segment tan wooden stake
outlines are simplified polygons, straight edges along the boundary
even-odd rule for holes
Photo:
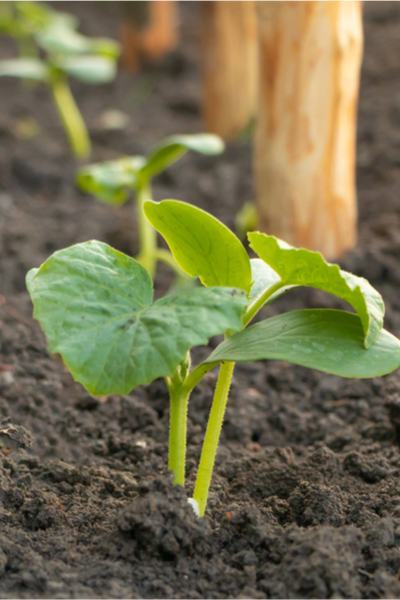
[[[120,35],[122,47],[122,66],[128,70],[135,71],[139,69],[143,57],[156,60],[161,58],[176,47],[178,42],[178,8],[176,0],[158,0],[146,1],[140,0],[135,2],[123,2],[124,14],[121,24]]]
[[[225,138],[232,138],[248,125],[255,113],[257,96],[258,55],[257,30],[255,2],[251,0],[226,1],[220,0],[202,1],[201,46],[201,60],[203,84],[203,114],[206,130],[220,135]]]
[[[355,145],[357,104],[362,47],[362,5],[358,0],[343,1],[257,1],[260,42],[260,88],[257,125],[255,137],[255,162],[258,216],[260,229],[283,239],[293,245],[321,251],[327,259],[337,259],[356,243]]]

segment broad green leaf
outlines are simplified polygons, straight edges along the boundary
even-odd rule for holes
[[[16,77],[44,82],[48,80],[49,72],[47,65],[39,59],[31,58],[18,58],[20,59],[15,59],[0,61],[0,76],[9,76]]]
[[[128,197],[130,188],[135,188],[137,179],[137,173],[145,162],[145,158],[140,156],[133,156],[111,161],[86,166],[78,170],[76,177],[77,185],[84,191],[93,194],[100,200],[108,204],[114,204],[119,205],[124,203]]]
[[[133,259],[100,242],[90,241],[56,252],[40,268],[30,271],[27,276],[27,286],[34,304],[34,317],[40,321],[48,340],[50,351],[60,353],[75,379],[83,384],[90,393],[100,395],[114,393],[125,394],[140,384],[146,384],[158,377],[171,375],[192,346],[205,344],[211,336],[223,333],[229,329],[238,330],[241,326],[241,316],[247,301],[246,294],[235,288],[201,288],[165,297],[152,304],[152,282],[146,270]]]
[[[344,377],[367,378],[379,376],[392,372],[400,366],[400,341],[385,330],[380,330],[373,344],[366,350],[363,345],[363,329],[359,317],[352,313],[328,309],[298,310],[279,315],[253,325],[228,338],[218,346],[205,362],[208,363],[225,361],[244,362],[265,359],[278,359]]]
[[[82,82],[90,84],[101,84],[110,82],[115,78],[116,72],[116,64],[114,60],[106,56],[88,55],[84,55],[57,60],[57,66],[70,75]]]
[[[147,164],[142,169],[141,176],[145,179],[150,179],[183,156],[187,151],[192,150],[199,153],[207,155],[214,155],[222,153],[225,147],[223,141],[219,136],[212,134],[194,134],[192,135],[176,135],[165,138],[161,143],[157,145],[149,155],[147,160]]]
[[[233,233],[217,219],[204,211],[187,203],[174,200],[165,200],[159,203],[148,201],[144,204],[145,215],[153,226],[166,240],[175,259],[182,270],[192,277],[199,277],[204,286],[232,286],[237,287],[248,292],[251,285],[251,271],[249,258],[243,246]]]
[[[372,344],[383,325],[384,303],[379,293],[364,279],[342,270],[336,265],[327,263],[320,253],[302,249],[297,249],[274,237],[257,232],[248,233],[251,248],[281,277],[282,286],[305,286],[320,289],[339,297],[348,302],[357,312],[361,320],[364,332],[364,344],[367,349]]]

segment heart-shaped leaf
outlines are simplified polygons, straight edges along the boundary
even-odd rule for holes
[[[152,282],[146,270],[136,261],[100,242],[92,241],[73,246],[55,253],[39,268],[28,272],[27,285],[34,304],[34,317],[40,321],[49,342],[50,351],[60,353],[75,379],[83,384],[90,393],[100,395],[114,393],[125,394],[140,384],[147,384],[158,377],[171,375],[184,358],[192,346],[206,343],[211,336],[224,333],[229,329],[238,330],[241,326],[241,316],[247,301],[245,292],[233,288],[200,288],[162,298],[152,304]]]
[[[348,312],[328,309],[298,310],[282,314],[252,325],[228,338],[218,346],[205,362],[209,363],[225,361],[244,362],[265,359],[278,359],[344,377],[365,378],[380,376],[391,372],[400,366],[400,341],[385,330],[380,330],[374,343],[366,350],[363,345],[363,330],[359,316]]]
[[[105,203],[119,205],[124,203],[127,199],[129,195],[129,190],[136,187],[138,172],[145,162],[145,158],[140,156],[133,156],[111,161],[85,166],[77,171],[76,180],[79,187],[84,191],[92,194]]]
[[[73,57],[61,58],[57,60],[57,66],[65,72],[82,82],[90,84],[101,84],[110,82],[115,78],[116,72],[116,62],[112,58],[105,56],[87,55]]]
[[[48,80],[49,76],[49,70],[46,64],[42,60],[31,58],[20,58],[18,59],[4,60],[0,62],[0,76],[7,76],[18,77],[23,79],[27,79],[44,82]]]
[[[166,138],[155,147],[149,155],[146,164],[142,170],[141,175],[147,181],[176,161],[188,151],[192,150],[199,153],[207,155],[214,155],[222,153],[225,147],[223,140],[219,136],[212,134],[195,134],[191,135],[175,135]]]
[[[177,263],[188,275],[199,278],[205,286],[229,286],[237,287],[248,292],[251,285],[251,270],[249,258],[243,246],[235,235],[217,219],[204,211],[187,203],[174,200],[165,200],[159,203],[148,201],[144,203],[144,211],[146,216],[155,229],[165,238]]]
[[[361,320],[364,332],[364,344],[367,349],[375,339],[383,325],[384,303],[379,293],[364,279],[342,270],[336,265],[327,263],[320,253],[302,249],[295,248],[272,236],[257,232],[247,234],[252,248],[281,278],[282,286],[305,286],[320,289],[339,297],[348,302],[357,312]]]

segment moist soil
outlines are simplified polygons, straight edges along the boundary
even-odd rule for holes
[[[223,430],[206,518],[197,520],[181,487],[174,487],[167,468],[168,396],[162,380],[123,396],[91,397],[49,353],[39,327],[31,318],[32,307],[23,281],[27,270],[42,263],[53,251],[87,239],[97,238],[131,254],[136,254],[136,222],[132,203],[115,210],[80,192],[74,185],[75,162],[71,157],[47,89],[4,80],[1,85],[0,150],[0,411],[4,441],[15,439],[17,448],[10,453],[4,446],[0,460],[0,597],[13,598],[400,598],[400,373],[369,380],[347,380],[276,361],[237,365]],[[359,244],[341,263],[344,268],[369,279],[386,300],[386,328],[400,337],[400,2],[365,2],[365,49],[359,110],[357,177],[359,204]],[[152,144],[169,134],[202,131],[196,32],[198,4],[182,2],[182,47],[159,65],[149,65],[138,75],[120,72],[114,83],[102,87],[72,86],[94,139],[92,161],[149,151]],[[154,182],[154,198],[179,198],[209,210],[232,228],[237,210],[253,197],[250,143],[244,139],[230,144],[220,157],[186,156]],[[213,370],[191,397],[188,421],[187,492],[192,491],[216,375]],[[57,2],[57,8],[79,13],[85,34],[117,36],[119,3]],[[271,307],[268,314],[306,307],[342,307],[337,299],[306,288],[286,296]],[[126,113],[130,121],[124,130],[104,130],[102,114],[113,107]],[[158,270],[156,291],[163,294],[172,279],[167,268]],[[0,39],[1,57],[14,56],[12,40]],[[30,117],[41,130],[29,140]],[[196,353],[198,359],[207,352],[204,348]]]

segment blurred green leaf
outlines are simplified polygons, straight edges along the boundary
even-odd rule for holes
[[[50,54],[58,54],[65,58],[69,55],[80,55],[90,52],[90,39],[71,28],[61,21],[57,21],[46,27],[45,27],[37,34],[36,39],[40,47]]]
[[[0,76],[6,76],[19,77],[19,78],[45,82],[48,81],[49,75],[49,70],[46,64],[39,59],[29,58],[19,58],[8,60],[0,61]]]
[[[145,158],[140,156],[135,156],[86,166],[78,170],[76,177],[77,185],[84,191],[92,194],[105,203],[119,205],[124,203],[127,199],[129,195],[129,190],[136,186],[137,173],[145,162]]]
[[[225,147],[223,140],[218,135],[208,134],[195,134],[191,135],[175,135],[166,138],[153,149],[148,156],[146,165],[142,168],[141,177],[144,179],[150,179],[164,170],[184,155],[187,151],[192,150],[199,153],[207,155],[216,155],[222,153]]]
[[[109,38],[93,38],[85,36],[78,32],[64,19],[58,18],[45,27],[36,35],[36,39],[40,47],[51,55],[65,59],[71,57],[85,55],[91,55],[108,57],[114,61],[118,58],[120,51],[120,45],[116,41]]]
[[[83,55],[56,61],[58,67],[62,70],[82,82],[90,84],[101,84],[110,82],[115,78],[116,72],[116,64],[114,60],[105,56]]]

